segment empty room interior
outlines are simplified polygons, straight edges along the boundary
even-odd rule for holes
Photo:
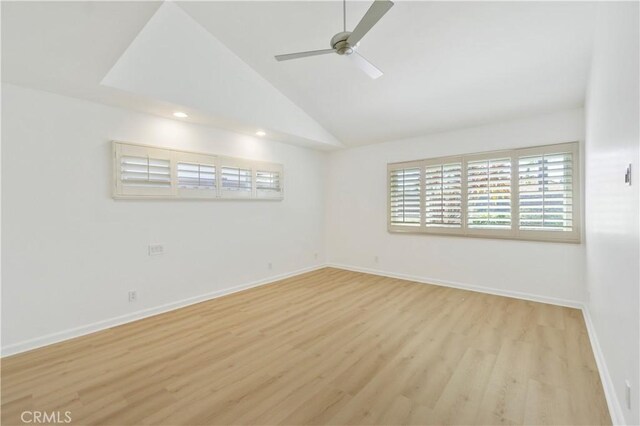
[[[1,425],[50,424],[96,425],[640,425],[640,1],[412,1],[407,0],[235,1],[1,1]]]

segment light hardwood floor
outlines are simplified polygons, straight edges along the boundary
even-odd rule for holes
[[[167,424],[293,424],[610,424],[606,401],[580,310],[327,268],[8,358],[2,359],[2,425],[20,424],[20,412],[27,410],[71,412],[72,424]]]

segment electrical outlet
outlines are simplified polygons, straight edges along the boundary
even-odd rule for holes
[[[268,265],[268,269],[271,270],[273,269],[273,266],[271,262],[269,262]]]
[[[631,410],[631,385],[629,381],[627,380],[625,380],[625,393],[626,405],[627,409]]]
[[[315,254],[314,252],[314,259],[317,260],[319,256],[320,255],[316,252]]]
[[[380,257],[376,256],[374,258],[374,263],[379,263],[379,258]]]
[[[164,245],[162,244],[150,244],[148,248],[148,252],[149,256],[163,255],[164,253]]]
[[[136,302],[137,300],[137,292],[136,290],[132,290],[128,292],[128,296],[129,302]]]

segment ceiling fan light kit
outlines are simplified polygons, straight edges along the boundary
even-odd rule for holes
[[[336,34],[332,37],[330,43],[331,49],[327,49],[280,55],[275,56],[275,60],[282,61],[326,54],[333,53],[343,56],[349,56],[355,64],[372,78],[375,79],[383,75],[382,71],[376,67],[356,51],[360,43],[360,41],[394,4],[391,0],[375,0],[364,16],[352,32],[346,31],[346,2],[343,2],[343,31]]]

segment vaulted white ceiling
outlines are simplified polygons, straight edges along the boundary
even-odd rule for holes
[[[314,141],[333,147],[341,145],[336,139],[312,118],[241,60],[173,3],[166,2],[155,14],[105,77],[100,84],[156,99],[162,99],[216,118],[218,125],[231,128],[249,126],[248,132],[252,134],[258,129],[268,130],[272,137],[276,134],[285,139],[289,135],[296,137],[299,141]]]
[[[342,2],[256,2],[235,1],[229,2],[178,2],[172,11],[156,2],[2,2],[2,77],[4,81],[168,116],[177,106],[190,112],[194,121],[248,132],[264,126],[283,141],[328,146],[367,144],[578,106],[583,104],[589,66],[596,3],[587,2],[419,2],[399,1],[362,41],[358,51],[386,73],[382,78],[371,80],[344,57],[329,55],[277,63],[272,55],[327,48],[330,38],[342,28]],[[371,2],[347,2],[347,28],[352,29],[368,8]],[[178,59],[182,69],[199,70],[185,74],[189,85],[165,68]],[[246,88],[219,96],[226,81],[234,80],[235,69],[239,75],[232,87],[247,81]],[[163,67],[159,85],[152,86],[154,64]],[[182,42],[185,50],[179,59],[175,55]],[[184,31],[184,25],[194,25],[194,31]]]
[[[511,118],[563,108],[580,106],[584,99],[594,25],[595,3],[581,2],[413,2],[399,1],[361,42],[359,52],[385,72],[385,76],[371,81],[344,58],[336,55],[314,57],[279,63],[272,58],[276,54],[327,48],[331,37],[342,29],[342,4],[338,2],[259,2],[181,2],[180,6],[249,64],[346,144],[363,144],[413,136],[428,132]],[[347,2],[347,29],[353,29],[371,2]]]

